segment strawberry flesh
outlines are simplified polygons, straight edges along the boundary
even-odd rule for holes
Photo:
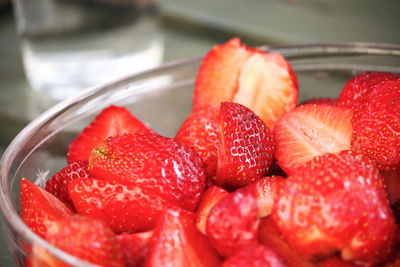
[[[280,176],[272,176],[270,177],[264,177],[255,181],[252,185],[248,185],[253,187],[255,191],[255,196],[257,204],[258,212],[258,217],[261,218],[265,217],[271,214],[274,203],[274,196],[277,186],[278,182],[283,180],[284,178]]]
[[[68,163],[70,164],[75,161],[80,160],[88,160],[93,149],[99,145],[107,138],[113,136],[117,136],[125,133],[148,132],[154,132],[142,122],[132,115],[126,108],[112,105],[103,110],[70,144],[68,149],[67,156]]]
[[[44,238],[48,229],[54,222],[60,218],[67,217],[74,213],[71,208],[50,193],[48,192],[24,178],[22,178],[20,191],[21,197],[21,217],[24,222],[30,229],[41,237]]]
[[[351,109],[322,104],[322,105],[307,104],[298,107],[280,118],[275,127],[274,136],[276,144],[276,151],[275,156],[280,166],[287,175],[294,173],[296,169],[312,159],[316,156],[350,149],[352,130],[353,130],[351,122],[353,113]]]
[[[149,242],[153,235],[153,231],[147,231],[145,232],[140,232],[129,234],[131,233],[124,233],[117,235],[117,240],[119,243],[123,253],[125,262],[127,267],[134,267],[143,266],[145,260],[150,250],[150,246]]]

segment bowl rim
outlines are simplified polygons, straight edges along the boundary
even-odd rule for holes
[[[111,81],[90,87],[75,95],[62,101],[52,106],[24,127],[14,138],[7,147],[2,156],[0,162],[0,199],[1,219],[6,221],[18,235],[22,235],[27,240],[33,244],[38,244],[53,254],[59,259],[67,263],[79,266],[96,266],[71,255],[53,246],[33,232],[29,227],[25,225],[17,211],[13,206],[12,201],[7,192],[8,188],[8,172],[12,162],[11,160],[16,149],[19,143],[26,138],[27,134],[38,128],[51,118],[63,112],[71,107],[75,104],[85,99],[100,93],[107,88],[114,86],[122,85],[132,79],[139,79],[156,71],[167,71],[168,69],[188,64],[199,63],[203,57],[192,57],[169,62],[148,70],[127,75]],[[287,58],[294,58],[299,54],[304,57],[323,55],[335,55],[340,54],[344,55],[361,54],[366,54],[396,56],[400,56],[400,45],[395,44],[377,43],[369,43],[358,42],[354,43],[317,43],[293,45],[277,45],[270,46],[266,45],[257,47],[264,51],[276,51],[282,53]],[[3,223],[3,231],[7,231]]]

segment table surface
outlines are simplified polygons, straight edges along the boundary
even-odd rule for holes
[[[385,6],[379,1],[367,1],[361,0],[345,1],[323,1],[277,0],[273,1],[239,0],[200,1],[190,0],[165,0],[161,2],[156,15],[152,19],[156,21],[163,41],[164,50],[163,63],[182,58],[204,55],[214,44],[221,43],[234,36],[239,36],[248,45],[309,43],[314,42],[380,42],[400,44],[400,37],[398,30],[400,23],[400,18],[397,13],[400,8],[400,2],[396,0],[385,1]],[[11,7],[3,7],[0,11],[0,88],[1,92],[0,103],[0,155],[16,134],[28,123],[42,112],[56,103],[31,89],[25,77],[19,46],[19,40],[17,35]],[[0,235],[0,266],[14,266],[4,239]]]

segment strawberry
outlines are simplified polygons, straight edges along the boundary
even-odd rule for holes
[[[241,188],[225,197],[212,207],[207,218],[206,227],[206,233],[212,246],[218,251],[221,256],[227,257],[233,254],[238,250],[246,246],[257,243],[257,231],[259,220],[257,217],[257,206],[254,189],[251,187],[244,187],[246,188]]]
[[[146,257],[150,250],[150,246],[149,242],[153,235],[153,231],[147,231],[145,232],[140,232],[131,234],[127,233],[124,233],[117,235],[117,240],[119,243],[122,250],[127,267],[131,267],[142,266],[144,262]]]
[[[67,205],[48,192],[24,178],[22,178],[20,191],[21,197],[21,217],[24,222],[30,229],[41,237],[44,238],[48,228],[59,218],[67,217],[73,214],[73,211]]]
[[[312,267],[316,266],[312,262],[305,259],[302,255],[292,248],[285,238],[281,233],[273,221],[271,215],[260,220],[258,235],[258,239],[259,243],[267,247],[273,248],[275,252],[284,257],[288,267],[294,267],[301,266],[304,267]]]
[[[208,179],[210,182],[214,181],[217,167],[219,135],[218,116],[218,110],[211,105],[205,104],[194,108],[181,126],[175,137],[175,139],[195,149],[198,153],[204,162]]]
[[[356,267],[360,265],[353,264],[349,262],[347,262],[336,256],[333,256],[326,259],[325,259],[318,264],[318,267]]]
[[[78,160],[88,160],[92,150],[105,140],[107,138],[111,136],[116,136],[125,133],[148,132],[154,132],[129,112],[126,108],[117,106],[110,106],[102,110],[102,111],[71,143],[68,148],[67,159],[69,164]]]
[[[332,98],[329,97],[325,98],[312,98],[305,101],[300,104],[300,105],[311,104],[320,104],[335,105],[337,104],[337,100],[336,98]]]
[[[215,46],[206,56],[203,60],[196,78],[193,102],[194,107],[208,103],[217,108],[218,108],[221,102],[228,101],[239,103],[248,107],[254,111],[267,125],[272,130],[276,121],[282,114],[292,109],[296,106],[298,93],[297,78],[287,61],[278,52],[266,52],[256,49],[248,47],[240,43],[239,39],[235,38],[222,45]]]
[[[366,155],[373,159],[376,163],[379,169],[386,170],[392,170],[400,165],[400,79],[398,80],[385,81],[378,84],[369,90],[367,95],[365,95],[358,108],[355,112],[352,120],[353,126],[353,131],[351,145],[352,150],[357,151]]]
[[[394,217],[386,197],[383,178],[370,160],[365,156],[349,151],[343,151],[336,154],[329,153],[315,158],[306,164],[294,174],[278,184],[278,193],[272,213],[273,218],[278,227],[290,244],[308,258],[333,255],[336,251],[340,251],[342,259],[348,261],[356,261],[371,265],[383,262],[392,252],[397,229]]]
[[[255,244],[246,247],[240,250],[230,257],[223,263],[222,267],[240,267],[244,266],[261,267],[286,267],[287,265],[284,258],[279,255],[272,249],[259,244]]]
[[[390,171],[380,171],[381,174],[384,179],[385,183],[385,186],[387,193],[388,198],[390,203],[392,204],[399,200],[400,200],[400,168],[398,168],[398,169]]]
[[[89,178],[87,179],[75,180],[70,183],[69,189],[70,195],[74,203],[77,213],[83,215],[101,220],[111,227],[115,233],[131,232],[150,229],[154,227],[163,209],[169,205],[165,200],[158,196],[157,191],[130,185],[125,185],[114,183],[99,179]]]
[[[354,110],[356,110],[362,101],[365,95],[369,92],[370,88],[384,81],[396,79],[394,80],[400,80],[400,74],[397,74],[385,72],[363,72],[356,76],[355,76],[348,81],[343,88],[339,96],[337,104],[338,106],[351,108]]]
[[[46,185],[45,189],[61,200],[67,203],[73,207],[73,203],[69,195],[68,188],[69,183],[73,180],[78,179],[89,178],[90,174],[87,169],[88,163],[87,161],[75,161],[68,165],[52,176],[52,178],[46,181]]]
[[[228,191],[220,187],[216,186],[211,186],[206,190],[202,196],[201,200],[196,212],[196,220],[195,222],[198,229],[198,230],[204,234],[206,233],[206,226],[207,218],[212,207],[217,203],[223,198],[228,195],[229,195]]]
[[[276,189],[278,182],[284,179],[283,177],[279,176],[273,176],[269,177],[265,177],[257,180],[252,184],[248,186],[254,186],[256,200],[258,209],[258,217],[261,218],[270,215],[274,202],[274,193]]]
[[[53,225],[49,227],[46,236],[46,241],[58,248],[72,255],[88,262],[104,266],[116,267],[125,265],[121,248],[112,230],[106,226],[100,221],[93,219],[76,215],[55,221]]]
[[[274,136],[276,144],[276,152],[275,156],[281,168],[289,175],[295,172],[297,168],[319,155],[326,153],[333,153],[350,149],[352,130],[351,120],[353,113],[351,109],[322,104],[323,105],[307,104],[298,107],[280,118],[275,127]]]
[[[194,266],[192,267],[202,266],[206,267],[220,266],[221,262],[216,252],[210,246],[206,238],[197,228],[194,223],[195,216],[193,213],[177,208],[166,209],[159,222],[159,223],[155,229],[153,237],[150,242],[151,246],[151,250],[144,265],[145,266]]]
[[[126,134],[108,139],[94,150],[89,159],[89,170],[93,176],[110,182],[131,185],[135,188],[139,188],[140,192],[144,194],[149,193],[152,197],[157,196],[170,203],[189,210],[195,210],[205,186],[206,178],[203,162],[199,156],[193,149],[182,144],[173,139],[150,133],[138,133],[136,134]]]
[[[219,185],[230,187],[240,187],[250,183],[257,179],[266,175],[272,165],[275,148],[271,133],[266,125],[256,114],[246,107],[239,104],[228,102],[223,102],[220,109],[219,118],[220,136],[216,182]]]

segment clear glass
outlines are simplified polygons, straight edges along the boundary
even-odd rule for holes
[[[19,218],[20,200],[19,194],[21,176],[41,184],[45,181],[39,180],[48,173],[47,178],[65,166],[67,147],[80,130],[88,124],[100,110],[111,104],[126,106],[136,116],[161,134],[173,137],[190,110],[195,77],[201,58],[196,58],[168,64],[156,69],[90,88],[76,96],[59,103],[33,121],[17,135],[3,155],[0,168],[1,181],[0,192],[0,205],[2,213],[2,224],[17,265],[24,266],[24,258],[27,253],[22,244],[38,244],[63,261],[75,266],[89,266],[89,265],[53,247],[37,236]],[[400,72],[400,46],[376,44],[317,44],[313,45],[278,47],[262,47],[262,49],[268,49],[280,52],[289,60],[299,79],[299,101],[314,97],[337,97],[345,82],[357,73],[370,70]]]
[[[71,1],[57,0],[13,0],[16,20],[20,36],[22,57],[26,76],[32,88],[45,96],[58,100],[64,99],[77,93],[90,86],[108,81],[118,77],[158,66],[162,61],[164,46],[163,39],[156,20],[153,15],[155,11],[155,0],[120,0],[116,1],[106,0],[75,0]]]

